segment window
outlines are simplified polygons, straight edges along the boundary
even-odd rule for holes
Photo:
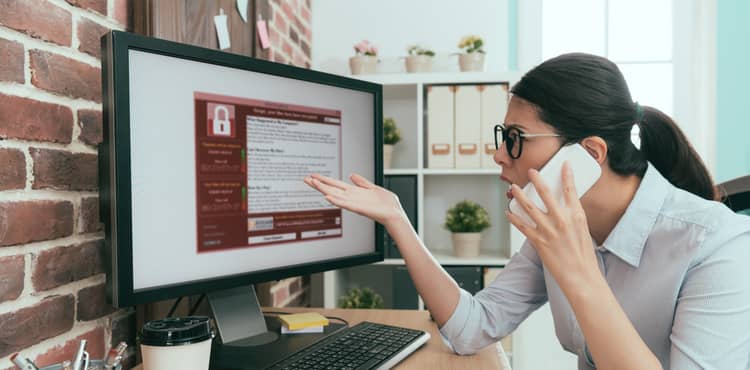
[[[608,58],[617,64],[626,78],[633,100],[645,105],[653,106],[672,116],[674,112],[673,13],[673,0],[542,0],[542,59],[545,60],[563,53],[577,51],[600,55]]]

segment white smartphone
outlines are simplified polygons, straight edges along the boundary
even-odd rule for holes
[[[554,198],[562,205],[565,206],[564,196],[562,186],[562,167],[565,160],[570,163],[574,177],[575,188],[579,197],[583,196],[599,178],[601,174],[601,167],[591,155],[579,144],[573,144],[561,148],[543,167],[539,172],[540,176],[551,190]],[[546,212],[547,208],[537,192],[532,182],[531,181],[523,188],[523,192],[530,201],[543,211]],[[512,213],[518,216],[525,222],[531,225],[536,226],[535,222],[531,219],[514,197],[509,204],[509,208]]]

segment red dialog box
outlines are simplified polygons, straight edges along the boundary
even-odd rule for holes
[[[212,137],[219,137],[234,138],[236,134],[235,113],[234,105],[228,104],[224,104],[208,103],[206,112],[207,116],[207,136]]]

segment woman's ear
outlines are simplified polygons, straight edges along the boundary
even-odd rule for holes
[[[584,139],[580,143],[586,150],[599,164],[603,164],[606,160],[608,149],[607,145],[605,140],[600,137],[596,136],[592,136]]]

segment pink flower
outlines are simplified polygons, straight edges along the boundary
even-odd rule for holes
[[[377,48],[368,41],[370,40],[362,40],[362,41],[354,45],[355,53],[358,55],[366,55],[375,56],[377,53]]]

